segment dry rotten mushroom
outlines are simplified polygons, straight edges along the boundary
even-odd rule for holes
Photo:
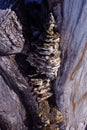
[[[37,114],[40,119],[42,123],[42,125],[37,125],[37,127],[42,129],[49,128],[49,130],[54,127],[55,127],[55,130],[59,129],[58,128],[58,123],[62,121],[63,119],[62,113],[58,111],[58,110],[55,106],[51,105],[51,101],[50,103],[49,100],[53,95],[51,84],[51,81],[55,80],[55,79],[57,76],[58,68],[60,67],[61,59],[60,57],[61,53],[59,49],[60,37],[59,33],[54,31],[55,24],[55,20],[53,15],[54,14],[50,13],[47,20],[45,21],[44,25],[45,31],[37,37],[39,38],[34,40],[31,43],[31,50],[33,51],[30,51],[28,56],[27,60],[31,66],[35,67],[37,75],[36,76],[32,75],[30,76],[30,80],[29,82],[32,87],[33,85],[33,92],[35,96],[36,94],[38,105],[38,107]]]

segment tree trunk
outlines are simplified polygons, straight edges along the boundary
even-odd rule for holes
[[[86,32],[87,28],[87,1],[85,0],[64,0],[63,7],[63,20],[61,34],[61,42],[60,44],[62,52],[62,61],[61,65],[60,70],[58,73],[58,78],[57,78],[55,91],[56,93],[56,99],[58,106],[63,113],[64,117],[64,123],[65,127],[62,125],[61,129],[72,130],[85,130],[87,129],[86,124],[87,126],[87,89],[86,91],[87,83],[87,40],[87,36]]]
[[[36,98],[32,91],[33,87],[29,86],[28,79],[30,68],[27,58],[30,47],[30,41],[32,40],[31,35],[32,31],[28,29],[30,29],[31,22],[29,18],[27,18],[31,16],[29,13],[33,14],[32,11],[28,13],[28,9],[33,8],[33,7],[25,5],[22,0],[16,1],[12,0],[1,0],[0,7],[0,130],[36,130],[36,126],[39,121],[37,113],[38,105]],[[60,130],[86,130],[87,118],[87,94],[86,90],[87,82],[87,71],[86,62],[87,56],[87,45],[86,41],[87,41],[86,31],[87,27],[86,28],[87,20],[87,4],[86,0],[66,0],[62,1],[62,0],[55,1],[51,0],[50,3],[48,0],[49,11],[53,12],[56,19],[57,27],[57,31],[62,33],[61,34],[60,48],[61,52],[61,65],[58,71],[58,74],[54,89],[56,95],[56,99],[57,105],[61,112],[63,113],[64,119],[63,123],[60,124]],[[35,24],[40,28],[42,23],[38,24],[38,18],[40,19],[39,15],[35,15],[39,17],[33,18],[31,17]],[[36,5],[38,9],[41,6]],[[47,13],[45,9],[43,14]],[[39,34],[34,38],[36,39]],[[57,128],[52,128],[55,130]],[[48,127],[49,130],[51,129]]]
[[[26,46],[26,42],[28,42],[26,39],[25,36],[25,32],[23,26],[25,19],[23,3],[20,1],[12,2],[12,4],[10,0],[1,0],[0,7],[0,130],[23,130],[32,129],[32,122],[34,123],[35,112],[37,107],[36,101],[36,97],[32,95],[31,89],[32,91],[32,87],[29,87],[26,77],[28,69],[28,65],[26,61],[26,57],[24,49],[25,51],[26,49],[26,55],[27,53],[28,43],[27,44],[27,49]],[[24,15],[24,19],[23,17]]]

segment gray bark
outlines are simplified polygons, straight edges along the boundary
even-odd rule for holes
[[[17,59],[18,55],[17,54],[21,53],[20,58],[21,56],[21,61],[23,56],[24,58],[25,56],[23,55],[24,51],[23,51],[26,45],[22,21],[23,21],[22,16],[23,15],[19,15],[22,10],[21,10],[23,3],[21,5],[21,2],[15,3],[11,3],[11,1],[9,1],[1,0],[0,7],[0,130],[23,130],[32,129],[32,122],[35,123],[33,119],[36,118],[36,113],[35,113],[37,108],[36,99],[31,92],[32,88],[31,86],[30,88],[26,78],[21,71],[19,66]],[[24,70],[25,68],[22,61],[21,66]],[[14,10],[15,8],[15,12]]]
[[[86,130],[87,120],[87,92],[86,88],[87,84],[87,66],[86,68],[87,60],[87,38],[86,34],[87,26],[86,27],[87,21],[87,0],[64,0],[63,5],[62,5],[61,1],[58,5],[54,7],[55,1],[50,1],[49,5],[49,9],[54,11],[54,13],[57,17],[57,26],[59,32],[61,29],[61,41],[60,46],[62,54],[61,66],[58,72],[58,76],[55,89],[57,106],[62,112],[64,116],[64,121],[60,128],[62,130]],[[19,66],[22,66],[22,70],[28,69],[24,63],[19,65],[17,59],[18,55],[16,54],[22,53],[19,57],[22,57],[21,60],[23,60],[23,54],[24,53],[27,53],[26,47],[26,42],[28,43],[27,39],[24,31],[26,27],[25,23],[26,19],[23,14],[24,10],[18,11],[20,5],[18,3],[20,2],[14,4],[10,4],[11,1],[8,0],[6,5],[5,0],[1,0],[0,9],[0,130],[23,130],[32,129],[31,122],[35,121],[37,115],[36,114],[37,104],[36,99],[32,92],[32,87],[29,87],[26,77],[21,70]],[[16,5],[15,11],[11,10],[12,5]],[[30,122],[29,118],[33,118]]]
[[[0,9],[0,43],[1,41],[0,48],[0,54],[3,55],[15,53],[21,52],[22,48],[23,50],[24,38],[22,32],[22,27],[18,21],[17,22],[17,17],[14,11],[11,11],[11,9],[4,10]]]
[[[62,52],[62,61],[61,65],[60,70],[58,73],[58,77],[56,82],[56,86],[55,90],[56,94],[56,99],[58,106],[62,112],[64,116],[64,122],[65,128],[61,127],[61,129],[72,130],[83,130],[87,129],[86,127],[87,123],[87,65],[86,67],[87,63],[87,1],[85,0],[64,0],[63,7],[63,20],[61,34],[61,42],[60,44]]]

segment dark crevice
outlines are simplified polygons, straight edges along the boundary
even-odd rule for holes
[[[87,130],[87,126],[86,124],[85,130]]]
[[[31,41],[37,39],[37,37],[44,31],[43,24],[44,19],[43,21],[42,11],[41,9],[42,9],[41,5],[35,2],[34,3],[30,3],[25,5],[23,2],[19,2],[19,4],[18,8],[13,7],[13,11],[14,9],[22,25],[23,29],[23,33],[25,40],[25,42],[23,50],[21,53],[21,54],[17,54],[15,57],[15,59],[21,74],[24,76],[28,83],[29,81],[29,75],[31,75],[35,73],[36,75],[36,68],[33,67],[27,62],[28,52],[32,51],[31,45]],[[39,130],[39,128],[37,128],[37,123],[39,127],[39,125],[42,125],[43,126],[42,122],[40,122],[40,120],[36,113],[35,112],[33,106],[34,108],[34,104],[29,105],[31,104],[29,103],[28,105],[28,98],[30,98],[28,93],[32,93],[30,94],[33,96],[35,96],[32,89],[31,91],[32,92],[30,92],[27,90],[24,95],[23,91],[20,92],[20,97],[22,100],[22,102],[24,106],[25,108],[26,106],[27,120],[25,121],[26,123],[27,126],[28,124],[29,130]],[[41,75],[35,77],[40,77],[40,78],[43,77],[43,78],[46,77]],[[34,34],[35,30],[37,34],[36,35]],[[22,54],[23,52],[25,54]]]
[[[29,85],[30,79],[31,78],[30,76],[34,75],[33,78],[39,79],[39,78],[43,79],[47,78],[45,74],[36,74],[36,68],[31,66],[27,60],[30,51],[31,53],[33,49],[35,52],[36,47],[34,46],[32,47],[31,45],[33,41],[37,40],[40,35],[45,31],[44,26],[44,21],[45,23],[49,12],[48,10],[48,6],[47,1],[43,1],[43,3],[39,4],[36,2],[25,4],[24,1],[20,0],[19,1],[17,0],[16,2],[12,1],[14,2],[12,9],[16,14],[18,18],[18,19],[22,25],[23,31],[23,36],[25,40],[24,47],[21,53],[19,54],[15,54],[15,60],[18,67],[18,69],[20,72],[20,73]],[[36,96],[33,92],[33,87],[31,87],[27,86],[27,89],[21,90],[19,88],[16,83],[15,83],[13,78],[11,78],[11,76],[4,72],[4,71],[1,67],[0,71],[3,71],[4,76],[3,74],[2,76],[7,83],[10,89],[12,89],[18,96],[26,111],[26,117],[25,124],[29,129],[30,130],[42,130],[42,128],[38,128],[37,125],[40,126],[44,126],[44,125],[43,121],[42,123],[38,116],[37,113],[36,109],[37,109],[34,103],[38,104],[37,103]],[[51,83],[51,90],[53,94],[54,95],[47,99],[48,102],[50,107],[52,108],[57,105],[56,104],[55,94],[53,86],[55,86],[55,80],[52,80]],[[1,130],[7,129],[2,123],[2,127]],[[52,57],[55,55],[53,54],[50,56]],[[50,114],[52,111],[52,109],[50,109]],[[33,102],[28,102],[29,99],[29,101],[31,100]],[[39,53],[38,55],[40,55]],[[1,73],[2,75],[2,72]]]
[[[34,74],[34,73],[36,70],[36,68],[31,66],[30,65],[27,60],[27,56],[23,54],[17,54],[15,58],[16,61],[19,69],[22,74],[24,77],[28,78],[29,73],[30,74]]]
[[[31,66],[27,61],[28,54],[31,50],[31,52],[36,49],[35,46],[31,47],[32,41],[34,41],[38,39],[38,36],[45,31],[44,28],[44,21],[45,23],[49,12],[47,8],[47,5],[43,5],[43,3],[39,4],[35,2],[34,3],[24,4],[22,1],[19,5],[19,7],[15,9],[13,6],[13,11],[14,9],[22,25],[23,29],[23,34],[25,39],[25,43],[23,51],[21,53],[21,54],[17,54],[15,57],[16,62],[21,73],[26,79],[29,83],[30,76],[29,78],[29,75],[36,74],[36,68]],[[40,121],[36,113],[35,119],[33,116],[34,116],[32,112],[31,114],[31,119],[29,115],[28,114],[29,120],[30,123],[31,121],[31,130],[38,130],[39,128],[37,126],[38,123],[38,126],[42,126],[45,125],[41,122]],[[53,94],[54,95],[49,98],[48,97],[48,101],[50,108],[52,108],[57,105],[56,104],[55,94],[53,86],[54,86],[54,82],[53,80],[51,84],[52,86],[52,90],[51,90]],[[37,79],[38,78],[46,79],[46,75],[39,74],[35,76],[32,76]],[[23,99],[23,103],[26,107],[26,109],[28,108],[27,103],[25,100],[26,100],[26,95],[24,99],[24,96],[23,96],[24,100]],[[50,113],[52,113],[52,109],[50,109]],[[30,113],[30,110],[25,110],[29,112],[27,113]],[[33,90],[32,89],[33,96],[35,96],[33,92]],[[21,95],[25,95],[23,94],[21,94]],[[41,130],[43,129],[41,128],[40,128]],[[24,54],[22,54],[23,53],[24,51]],[[27,51],[26,49],[27,47]],[[32,122],[33,120],[33,124]],[[28,127],[30,127],[29,125]]]

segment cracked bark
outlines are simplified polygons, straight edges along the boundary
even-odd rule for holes
[[[24,10],[23,4],[20,1],[14,4],[13,10],[7,9],[11,1],[7,0],[7,4],[8,5],[4,4],[5,0],[1,0],[0,9],[0,130],[23,130],[32,129],[32,122],[34,122],[33,117],[34,115],[37,116],[35,112],[37,108],[36,100],[32,93],[27,81],[26,75],[27,75],[28,66],[27,62],[22,61],[26,59],[26,55],[28,50],[26,50],[29,46],[28,41],[29,37],[26,35],[25,28],[27,27],[26,22],[26,18],[23,10]],[[62,61],[60,69],[58,73],[58,77],[56,83],[55,92],[56,96],[56,100],[58,107],[62,112],[64,116],[64,122],[60,126],[60,130],[86,130],[87,118],[87,92],[86,88],[87,84],[87,66],[86,68],[87,60],[86,62],[87,56],[87,38],[86,34],[87,26],[86,27],[87,21],[87,0],[64,0],[62,8],[62,18],[60,14],[61,13],[59,4],[55,9],[52,9],[56,11],[56,15],[61,19],[58,26],[60,31],[60,24],[61,26],[61,44],[62,57]],[[21,58],[21,68],[17,59],[20,55]],[[51,9],[54,4],[50,2],[49,8]],[[26,73],[23,72],[26,71]]]

